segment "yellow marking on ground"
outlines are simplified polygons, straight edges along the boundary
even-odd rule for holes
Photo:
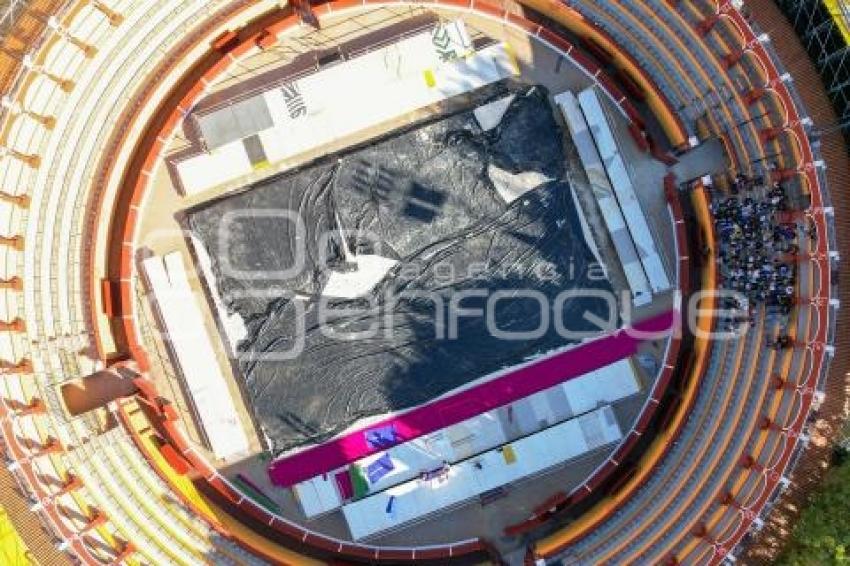
[[[423,73],[425,82],[428,87],[433,89],[436,85],[436,78],[432,69],[426,69]]]
[[[21,538],[4,508],[0,505],[0,564],[7,566],[26,566],[38,564],[37,561]]]

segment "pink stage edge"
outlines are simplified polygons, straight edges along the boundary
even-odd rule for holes
[[[277,460],[269,466],[268,471],[272,483],[281,487],[287,487],[340,468],[372,454],[384,451],[389,447],[373,448],[366,440],[366,434],[369,430],[394,426],[397,445],[458,423],[499,407],[506,405],[633,355],[641,342],[665,337],[678,328],[678,312],[672,310],[636,324],[630,329],[622,329],[554,355],[547,357],[487,382],[450,396],[417,407],[409,411]]]

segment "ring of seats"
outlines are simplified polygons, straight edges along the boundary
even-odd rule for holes
[[[286,548],[269,548],[222,526],[187,499],[161,513],[152,507],[140,485],[159,493],[171,493],[169,475],[144,475],[155,458],[146,452],[122,405],[119,411],[126,426],[114,451],[92,433],[92,425],[66,419],[54,386],[59,381],[91,372],[83,357],[68,353],[92,342],[103,355],[110,339],[94,321],[103,305],[93,265],[108,262],[120,277],[121,325],[114,338],[144,370],[147,359],[135,320],[132,255],[137,207],[144,201],[148,172],[184,116],[212,81],[266,36],[283,34],[301,22],[273,1],[228,8],[225,1],[211,2],[203,12],[170,10],[167,2],[44,2],[45,14],[59,9],[56,26],[35,31],[44,37],[32,59],[7,62],[10,99],[19,105],[2,114],[3,192],[13,197],[0,202],[3,252],[0,318],[11,322],[0,338],[3,373],[0,408],[4,445],[16,477],[40,510],[45,523],[83,563],[166,559],[190,565],[206,555],[231,564],[252,560],[232,539],[262,557],[279,561]],[[719,136],[728,148],[730,171],[749,171],[769,155],[778,155],[774,178],[798,181],[810,200],[804,218],[814,224],[818,236],[800,258],[800,297],[790,330],[799,347],[785,353],[763,352],[763,338],[777,331],[762,320],[743,343],[711,348],[697,339],[687,353],[678,339],[671,342],[660,378],[640,419],[610,460],[574,493],[553,495],[516,533],[562,517],[596,490],[593,507],[574,522],[532,545],[530,558],[570,555],[593,561],[677,561],[716,564],[731,552],[769,505],[804,442],[806,419],[825,377],[829,345],[831,273],[825,181],[796,100],[766,45],[744,16],[726,0],[627,0],[617,12],[593,3],[576,3],[570,9],[555,1],[523,1],[532,12],[527,18],[494,2],[456,0],[433,3],[446,10],[473,10],[533,35],[571,58],[602,86],[632,122],[632,133],[655,151],[659,143],[648,136],[643,118],[630,97],[640,95],[676,150],[684,150],[688,136]],[[141,397],[157,410],[154,423],[233,509],[282,533],[308,552],[346,555],[361,560],[439,560],[488,553],[485,540],[433,548],[384,549],[331,540],[272,515],[243,496],[187,443],[155,391],[141,383]],[[122,22],[136,21],[144,14],[153,33],[187,37],[156,53],[139,52],[137,70],[166,80],[152,81],[133,98],[108,99],[108,93],[125,93],[134,79],[119,72],[102,97],[82,96],[82,85],[97,84],[96,51],[125,54],[125,64],[148,36],[138,33],[135,45],[115,32]],[[696,252],[685,231],[685,208],[693,211],[705,244],[713,250],[712,222],[704,189],[693,190],[691,202],[681,203],[667,187],[675,227],[681,292],[715,288],[717,275],[710,255],[694,264]],[[685,111],[704,95],[696,79],[726,92],[717,114],[691,116]],[[336,0],[315,6],[317,17],[383,2]],[[638,458],[631,455],[651,421],[658,427],[652,446]],[[241,28],[234,41],[215,51],[207,46],[225,27]],[[675,411],[657,407],[668,384],[675,383],[679,402]],[[108,245],[86,247],[87,239],[108,229],[115,237]],[[95,106],[103,109],[102,131],[83,123]],[[558,23],[584,42],[579,47],[546,22]],[[121,493],[132,493],[133,506],[118,501]],[[678,470],[661,483],[659,470]],[[157,122],[153,113],[171,107]],[[744,123],[730,132],[722,124]],[[710,329],[713,321],[707,317],[699,323]]]
[[[193,83],[185,86],[186,91],[170,116],[163,121],[162,128],[149,137],[149,146],[140,150],[148,158],[136,160],[141,166],[132,196],[126,201],[129,209],[143,202],[148,185],[147,171],[159,157],[165,140],[169,139],[185,113],[204,92],[202,85],[211,83],[231,66],[237,64],[240,56],[256,46],[260,37],[282,34],[299,23],[295,15],[286,15],[282,21],[261,26],[260,30],[242,37],[240,42],[229,44],[219,60],[227,63],[211,62],[209,69]],[[249,499],[242,497],[232,485],[218,473],[193,450],[175,427],[166,425],[169,438],[205,477],[216,478],[211,483],[232,503],[238,505],[247,513],[275,526],[280,525],[290,536],[297,526],[269,513]],[[575,48],[564,39],[515,15],[479,1],[474,8],[540,37],[566,54],[571,54]],[[138,340],[134,317],[123,309],[126,340],[135,360],[144,368],[147,364],[145,351]],[[116,242],[116,247],[131,248],[135,230],[133,223],[136,219],[132,213],[118,213],[117,218],[127,218],[128,224],[113,233],[124,236]],[[132,257],[123,254],[121,270],[122,297],[134,297],[134,292],[131,287],[133,266]],[[636,117],[637,113],[623,94],[612,82],[603,80],[611,98],[622,106],[625,116]],[[603,76],[600,67],[577,52],[573,56],[589,75],[597,78]],[[457,555],[462,551],[456,546],[444,549],[425,549],[433,557]],[[324,5],[336,13],[346,9],[359,9],[361,2],[348,4],[335,2]],[[370,547],[363,555],[380,558],[386,550]],[[386,559],[398,559],[403,550],[391,549]],[[470,550],[479,551],[481,541],[465,544]],[[410,549],[408,557],[422,556],[423,549]],[[323,543],[337,551],[342,540]],[[314,544],[322,544],[322,539],[317,534],[309,533]],[[348,544],[344,547],[350,552],[354,552],[355,546]],[[645,424],[645,420],[639,424],[638,435]],[[455,5],[447,3],[444,7],[456,9]],[[156,392],[151,392],[151,401],[157,397]],[[127,302],[127,309],[133,308],[132,302]],[[631,449],[631,445],[625,445],[625,450]],[[296,537],[303,539],[306,533]],[[671,355],[677,352],[671,348]],[[601,473],[610,471],[607,467]],[[321,9],[316,12],[321,17]]]

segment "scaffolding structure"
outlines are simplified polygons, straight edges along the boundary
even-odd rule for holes
[[[795,29],[804,47],[820,73],[824,85],[838,117],[837,123],[824,129],[841,129],[850,142],[850,32],[850,4],[843,0],[776,0],[778,4],[784,12]]]

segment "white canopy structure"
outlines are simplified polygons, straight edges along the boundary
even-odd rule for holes
[[[625,277],[635,305],[640,306],[650,303],[652,298],[652,292],[650,285],[623,214],[587,122],[576,97],[572,92],[568,91],[557,95],[554,99],[564,118],[578,151],[583,166],[587,174],[593,194],[599,206],[606,226],[623,269]]]
[[[591,87],[581,92],[577,98],[603,163],[623,216],[639,256],[651,288],[654,293],[660,293],[670,289],[671,285],[646,217],[636,194],[635,189],[609,120],[595,88]]]
[[[610,405],[487,452],[446,469],[445,473],[430,479],[417,479],[396,486],[343,507],[343,512],[354,540],[362,540],[409,524],[445,509],[451,508],[490,491],[527,477],[533,476],[585,453],[621,439],[622,433]]]
[[[544,428],[593,411],[639,392],[641,388],[633,363],[629,359],[625,359],[520,400],[506,407],[486,412],[476,417],[362,459],[353,464],[364,470],[383,458],[388,458],[392,468],[369,485],[369,493],[377,493],[419,477],[422,473],[438,469],[446,463],[453,464],[471,459],[518,438],[538,433]],[[311,518],[333,511],[346,504],[334,480],[335,472],[294,485],[293,490],[306,516]]]
[[[247,135],[245,120],[234,127],[242,137],[176,163],[176,169],[185,193],[191,195],[232,182],[253,172],[255,168],[282,163],[310,150],[389,122],[399,117],[519,73],[511,48],[504,42],[474,52],[462,21],[442,25],[449,41],[445,44],[434,37],[440,32],[424,32],[259,94],[271,116],[273,126]]]
[[[177,365],[185,382],[200,425],[212,451],[219,460],[229,461],[249,453],[249,443],[213,348],[194,294],[190,286],[180,252],[172,252],[163,257],[157,256],[144,259],[142,266],[160,318]]]

